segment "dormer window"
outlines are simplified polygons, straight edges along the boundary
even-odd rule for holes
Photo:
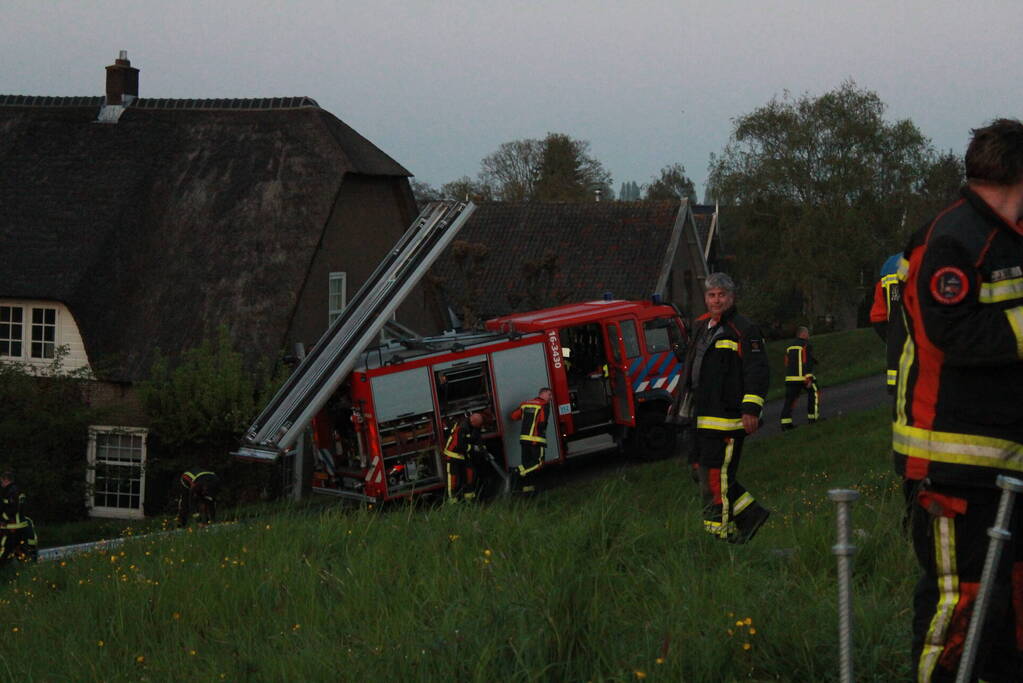
[[[57,333],[57,309],[48,307],[0,305],[0,358],[19,360],[46,360],[55,358]]]

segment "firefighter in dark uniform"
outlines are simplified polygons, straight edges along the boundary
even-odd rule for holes
[[[178,511],[178,527],[185,527],[193,516],[198,517],[200,525],[204,525],[215,522],[216,512],[216,500],[220,487],[220,481],[216,474],[210,471],[199,469],[195,469],[183,473],[180,478],[180,483],[185,490],[179,498]]]
[[[36,561],[38,553],[38,540],[32,520],[22,513],[26,497],[15,482],[13,471],[4,471],[0,476],[0,563],[5,563],[12,558],[22,561]]]
[[[787,347],[784,359],[786,392],[780,420],[782,430],[790,430],[795,428],[792,417],[796,402],[805,390],[807,396],[807,417],[810,424],[816,423],[819,418],[819,391],[814,373],[817,363],[809,338],[808,327],[802,326],[798,328],[796,338]]]
[[[524,479],[542,466],[545,458],[546,448],[546,434],[549,417],[549,403],[552,397],[551,388],[545,387],[540,389],[537,397],[524,402],[510,414],[511,420],[522,420],[519,440],[521,449],[521,464],[511,474],[511,491],[530,493],[536,490],[535,484],[525,484]]]
[[[703,521],[705,531],[720,539],[735,543],[744,543],[753,537],[770,514],[737,479],[744,437],[757,431],[769,383],[769,372],[764,341],[759,329],[734,307],[735,284],[725,273],[712,273],[705,282],[705,302],[709,312],[696,321],[687,357],[684,384],[673,409],[674,421],[695,423],[694,453],[697,474],[704,504]]]
[[[880,278],[876,284],[872,305],[869,316],[873,328],[887,345],[886,364],[886,385],[889,393],[893,393],[897,381],[898,361],[905,335],[905,327],[901,319],[901,293],[909,265],[901,252],[890,256],[882,266]]]
[[[1023,170],[1023,123],[1002,119],[975,130],[964,160],[968,181],[959,198],[913,235],[905,252],[908,268],[902,299],[907,336],[901,350],[893,423],[893,447],[896,472],[904,478],[904,489],[910,509],[913,545],[922,574],[915,591],[912,650],[917,681],[951,681],[955,678],[978,589],[1000,493],[995,481],[999,473],[1019,478],[1023,472]],[[1011,536],[995,574],[986,624],[981,634],[975,675],[986,681],[1023,681],[1023,516],[1018,502],[1011,523]]]
[[[481,457],[483,416],[479,413],[473,413],[456,421],[451,430],[443,451],[446,471],[447,493],[447,502],[452,503],[475,499],[478,492],[479,474],[477,470]]]

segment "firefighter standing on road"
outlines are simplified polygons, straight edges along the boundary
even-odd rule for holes
[[[535,484],[523,484],[523,479],[540,468],[544,462],[546,450],[546,434],[549,415],[549,403],[552,397],[551,388],[545,387],[540,389],[537,397],[524,402],[510,414],[511,420],[522,420],[520,436],[521,456],[521,464],[512,473],[512,491],[527,493],[535,492]]]
[[[673,409],[674,421],[696,421],[695,454],[699,483],[704,504],[703,522],[705,531],[720,539],[735,543],[744,543],[752,538],[770,515],[738,481],[737,476],[744,437],[757,431],[769,382],[769,373],[763,337],[758,328],[734,308],[735,284],[725,273],[713,273],[705,281],[705,302],[709,312],[697,320],[685,365],[686,373],[684,384]]]
[[[817,363],[809,339],[809,328],[802,326],[797,329],[796,339],[787,347],[784,362],[786,371],[785,376],[786,393],[781,415],[781,430],[790,430],[795,428],[792,417],[795,405],[804,390],[807,394],[807,417],[810,424],[816,423],[819,418],[819,392],[814,373]]]
[[[478,491],[479,473],[476,469],[481,458],[483,416],[479,413],[473,413],[456,421],[451,430],[444,449],[447,487],[447,502],[452,503],[475,499]]]
[[[34,561],[37,557],[38,540],[32,520],[22,513],[26,497],[14,480],[14,473],[8,470],[0,474],[0,563],[15,558],[24,561]]]
[[[958,199],[912,236],[905,252],[908,268],[902,299],[908,337],[902,349],[895,400],[893,446],[896,471],[904,478],[914,548],[922,573],[914,594],[912,653],[917,681],[951,681],[955,677],[979,586],[989,540],[986,530],[993,526],[999,502],[998,474],[1020,478],[1023,467],[1023,156],[1023,123],[1003,118],[975,131],[964,158],[968,182]],[[973,675],[989,681],[1023,681],[1023,508],[1018,501],[1011,522],[1011,535],[995,573],[986,622],[977,651],[978,670]]]
[[[216,513],[216,497],[219,492],[220,481],[216,474],[210,471],[197,469],[182,473],[180,483],[185,490],[179,498],[178,511],[178,527],[186,527],[193,515],[198,517],[200,525],[205,525],[215,521]]]

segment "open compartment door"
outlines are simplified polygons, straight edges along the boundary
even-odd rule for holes
[[[612,405],[616,421],[626,426],[635,426],[635,402],[631,384],[629,380],[625,349],[619,323],[612,322],[605,325],[607,340],[609,378],[611,382],[613,397]]]

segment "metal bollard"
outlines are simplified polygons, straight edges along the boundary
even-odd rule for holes
[[[851,575],[852,556],[856,551],[856,547],[850,544],[851,526],[850,505],[860,496],[857,491],[849,489],[833,489],[828,491],[828,497],[837,504],[837,527],[838,543],[831,549],[838,558],[839,602],[839,619],[840,679],[841,683],[853,683],[852,635],[853,626],[852,618]]]
[[[956,678],[956,683],[964,683],[970,680],[975,662],[981,633],[984,623],[992,586],[1004,544],[1012,538],[1011,527],[1012,510],[1016,494],[1023,492],[1023,481],[1000,474],[996,480],[997,486],[1003,490],[994,524],[987,532],[990,539],[977,596]]]

